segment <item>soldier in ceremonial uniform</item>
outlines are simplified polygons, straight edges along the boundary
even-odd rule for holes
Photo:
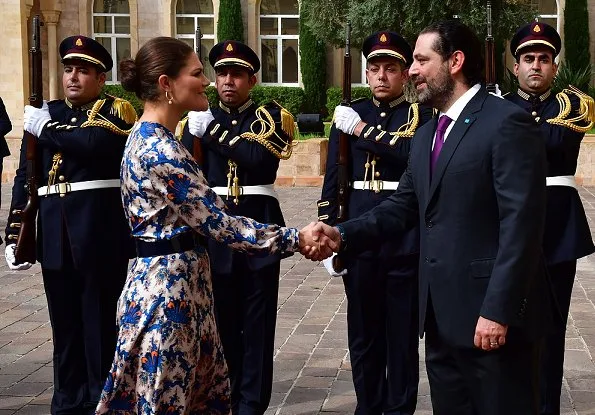
[[[519,83],[519,90],[504,97],[519,105],[532,115],[544,134],[547,158],[547,197],[546,222],[543,247],[554,292],[563,320],[555,333],[545,339],[541,356],[540,391],[541,397],[540,414],[545,415],[560,414],[560,400],[565,344],[565,332],[576,269],[576,260],[595,251],[587,219],[578,193],[574,175],[576,171],[580,145],[586,131],[592,128],[595,117],[593,110],[593,99],[570,86],[557,94],[552,92],[552,83],[558,69],[555,60],[561,48],[560,36],[553,27],[541,22],[533,22],[520,28],[511,40],[510,49],[516,60],[514,71]]]
[[[273,188],[280,160],[290,157],[295,126],[293,116],[278,104],[274,103],[258,107],[250,98],[250,91],[256,83],[256,74],[260,67],[260,61],[252,49],[238,41],[225,41],[214,46],[209,54],[209,60],[216,73],[215,85],[220,99],[219,107],[204,112],[190,112],[184,127],[182,141],[193,155],[195,145],[201,145],[203,159],[198,161],[211,187],[226,203],[229,214],[247,216],[260,222],[285,225],[277,196]],[[209,240],[215,310],[218,327],[228,365],[232,391],[232,408],[234,414],[261,414],[266,411],[271,397],[275,330],[281,255],[258,257],[235,252],[225,245]]]
[[[348,338],[353,378],[357,399],[356,414],[413,414],[415,410],[419,377],[418,358],[418,325],[417,284],[419,240],[417,228],[392,241],[384,243],[379,251],[369,251],[354,257],[342,258],[346,269],[343,280],[348,301]],[[336,224],[338,181],[337,165],[340,130],[350,135],[349,181],[351,186],[347,206],[348,218],[355,218],[371,209],[394,192],[407,165],[412,138],[417,128],[431,117],[432,111],[417,104],[408,102],[403,94],[403,88],[408,79],[407,68],[412,62],[412,51],[406,40],[394,32],[377,32],[363,42],[362,51],[367,60],[366,76],[373,95],[372,99],[354,102],[351,107],[340,106],[335,109],[335,124],[331,130],[325,180],[318,208],[319,219],[331,225]]]
[[[117,301],[125,280],[129,258],[135,253],[121,202],[119,177],[120,165],[127,136],[136,118],[135,110],[127,101],[112,97],[100,98],[107,73],[113,66],[112,58],[104,47],[94,40],[83,36],[73,36],[62,40],[59,49],[64,67],[62,80],[65,99],[45,102],[42,108],[25,107],[24,129],[37,137],[37,165],[39,169],[39,209],[37,223],[37,258],[41,265],[53,334],[54,393],[51,405],[52,414],[90,414],[94,412],[114,355],[117,331],[115,321]],[[26,141],[22,141],[20,157],[20,164],[15,176],[6,234],[6,260],[11,269],[28,269],[31,263],[15,264],[14,252],[21,221],[20,214],[27,202],[26,183]]]

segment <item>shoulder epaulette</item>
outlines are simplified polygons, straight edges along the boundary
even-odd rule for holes
[[[288,138],[281,137],[276,131],[275,122],[271,113],[267,110],[266,105],[258,107],[255,112],[257,119],[253,121],[250,127],[250,131],[242,133],[240,137],[248,140],[257,142],[262,145],[279,159],[288,159],[291,155],[293,146],[291,145],[295,135],[295,124],[294,119],[290,112],[277,103],[273,101],[273,104],[280,110],[281,118],[281,128]],[[280,144],[269,139],[274,135],[279,139]]]
[[[556,95],[560,108],[558,115],[546,121],[551,124],[563,126],[577,132],[584,133],[590,130],[595,123],[595,104],[593,98],[585,94],[574,86],[571,85]],[[579,105],[576,116],[570,117],[572,106],[570,99],[569,94],[577,97],[579,101]]]
[[[119,135],[127,135],[131,132],[132,128],[125,130],[120,128],[111,121],[99,113],[100,109],[106,104],[107,99],[99,99],[93,106],[89,113],[88,119],[80,126],[81,128],[90,127],[100,127],[105,128]],[[129,102],[120,98],[115,98],[111,97],[113,100],[110,110],[110,114],[116,116],[129,124],[132,124],[137,121],[137,117],[136,112]]]
[[[179,123],[177,128],[175,136],[178,141],[181,141],[183,136],[184,130],[187,124],[188,120],[188,116],[185,116]]]

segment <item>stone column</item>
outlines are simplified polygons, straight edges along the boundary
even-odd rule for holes
[[[49,77],[48,81],[49,91],[49,100],[59,99],[59,84],[60,80],[58,74],[58,50],[57,27],[61,11],[49,10],[48,11],[42,10],[44,24],[46,24],[48,36],[48,69]]]

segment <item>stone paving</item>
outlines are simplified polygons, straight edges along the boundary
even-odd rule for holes
[[[328,277],[321,265],[309,261],[298,254],[283,261],[278,310],[273,393],[268,414],[353,414],[355,403],[347,346],[346,315],[346,303],[341,280]],[[52,391],[51,330],[39,266],[20,272],[9,271],[2,259],[0,263],[0,414],[48,414]],[[567,332],[567,345],[563,399],[563,414],[595,414],[595,272],[595,257],[579,260],[577,280],[574,286],[572,306]],[[282,206],[288,225],[302,227],[315,218],[315,202],[319,194],[319,188],[279,188]],[[432,414],[427,379],[422,361],[420,368],[421,376],[417,414],[425,415]],[[583,188],[581,192],[590,221],[595,220],[595,189]],[[10,185],[2,188],[2,208],[0,212],[0,230],[4,229],[10,197]],[[419,349],[423,360],[423,342]]]

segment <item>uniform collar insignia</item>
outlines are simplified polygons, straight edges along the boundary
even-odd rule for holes
[[[248,101],[236,109],[231,108],[227,106],[221,101],[219,101],[219,105],[222,110],[229,114],[234,113],[241,113],[243,112],[250,107],[253,103],[252,99],[248,99]]]
[[[76,106],[72,103],[66,98],[64,100],[67,106],[72,109],[74,110],[85,111],[92,109],[95,104],[99,98],[97,98],[90,102],[79,107]]]
[[[381,107],[388,106],[391,108],[393,108],[402,103],[405,101],[405,95],[403,94],[387,104],[385,104],[381,102],[374,97],[373,98],[373,102],[376,107]]]
[[[538,98],[540,102],[544,102],[551,94],[551,89],[540,95],[539,96],[535,96],[528,93],[519,88],[518,87],[517,93],[520,97],[527,101],[531,101],[535,99],[536,98]]]

